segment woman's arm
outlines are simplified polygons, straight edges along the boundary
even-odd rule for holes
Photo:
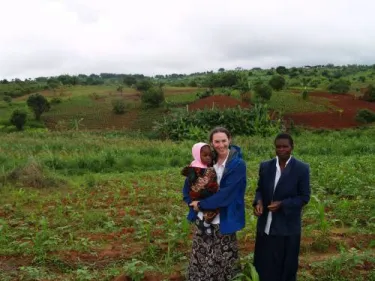
[[[214,209],[227,206],[235,200],[238,191],[241,187],[246,188],[246,166],[245,162],[241,159],[236,167],[230,173],[227,177],[225,182],[225,186],[221,185],[219,191],[213,195],[205,199],[200,201],[200,208],[204,210]]]

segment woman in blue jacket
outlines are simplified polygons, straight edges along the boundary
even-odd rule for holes
[[[188,183],[186,179],[183,191],[183,198],[190,208],[188,216],[188,220],[196,224],[194,233],[191,253],[188,271],[188,281],[205,281],[230,280],[239,272],[240,267],[236,233],[245,226],[245,204],[244,200],[246,185],[246,164],[242,158],[241,149],[237,146],[231,144],[231,134],[226,128],[220,127],[216,127],[211,131],[209,139],[216,155],[214,163],[214,167],[217,174],[217,180],[219,184],[219,191],[213,195],[201,201],[192,201],[189,196]],[[211,224],[211,228],[200,227],[202,224],[202,211],[215,209],[219,207],[219,213],[214,219]]]

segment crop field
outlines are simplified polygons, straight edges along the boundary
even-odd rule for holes
[[[124,274],[133,280],[184,280],[190,249],[193,226],[186,221],[187,207],[183,201],[181,191],[184,178],[180,174],[181,168],[191,161],[191,141],[177,142],[149,140],[136,133],[63,131],[45,132],[36,131],[1,134],[0,140],[0,280],[113,280],[117,276]],[[375,127],[369,127],[364,129],[337,131],[301,132],[295,136],[294,156],[310,164],[312,196],[310,202],[303,211],[303,234],[300,260],[299,281],[342,281],[347,280],[375,281]],[[243,262],[251,261],[254,245],[256,218],[252,214],[251,204],[256,186],[259,163],[274,156],[273,137],[239,137],[234,137],[234,142],[241,146],[247,166],[248,183],[246,195],[246,227],[238,233],[240,253]]]

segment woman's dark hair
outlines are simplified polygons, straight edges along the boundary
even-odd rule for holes
[[[213,140],[213,135],[217,133],[225,133],[229,140],[230,138],[231,140],[231,135],[229,131],[229,130],[224,127],[222,127],[218,126],[211,130],[210,134],[209,135],[209,140],[211,144]]]
[[[275,144],[277,140],[282,139],[286,139],[288,140],[291,147],[293,148],[294,146],[294,142],[292,136],[287,133],[279,133],[276,137],[274,141]]]

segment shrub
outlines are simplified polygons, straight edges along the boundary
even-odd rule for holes
[[[351,82],[347,80],[341,79],[340,79],[333,81],[328,87],[328,89],[331,93],[336,94],[344,94],[348,92],[350,88]]]
[[[315,80],[311,80],[309,84],[310,87],[315,88],[316,88],[320,85],[321,81],[317,79],[313,79]]]
[[[196,93],[197,98],[202,99],[213,95],[214,93],[214,92],[213,88],[208,88],[202,92],[200,92],[200,91]]]
[[[375,87],[373,85],[369,85],[366,89],[363,96],[363,99],[367,101],[374,102],[375,102]]]
[[[307,100],[308,98],[308,94],[310,93],[306,90],[305,89],[302,93],[302,98],[303,100]]]
[[[29,97],[27,100],[27,104],[31,109],[34,113],[35,117],[36,120],[40,120],[40,115],[41,117],[42,113],[48,111],[50,108],[50,104],[46,98],[42,95],[37,93],[30,96]]]
[[[270,100],[270,99],[272,95],[272,88],[268,85],[261,83],[257,83],[254,87],[254,91],[258,99],[263,100],[261,101],[266,101]]]
[[[256,135],[267,136],[272,135],[278,132],[280,128],[280,120],[271,120],[271,119],[268,113],[268,107],[264,104],[256,104],[253,108],[249,109],[233,108],[229,108],[222,110],[218,109],[202,110],[188,112],[184,110],[178,111],[164,119],[164,121],[159,122],[155,122],[154,130],[160,138],[176,140],[193,139],[201,138],[207,136],[207,132],[216,126],[221,125],[226,127],[235,135]]]
[[[149,89],[145,91],[142,92],[141,97],[142,105],[143,103],[146,107],[150,107],[155,108],[160,106],[164,101],[165,100],[164,93],[161,87],[158,87],[154,86]]]
[[[147,79],[145,79],[138,81],[136,84],[136,88],[137,90],[142,92],[146,91],[150,89],[154,86],[151,80]]]
[[[62,102],[61,98],[55,97],[51,99],[50,104],[60,104]]]
[[[5,95],[4,97],[3,95],[3,100],[8,103],[8,104],[12,102],[12,97],[7,95]]]
[[[356,117],[356,121],[360,122],[361,123],[370,123],[375,122],[375,112],[371,111],[367,109],[361,109],[357,111]]]
[[[115,114],[123,114],[125,113],[126,105],[124,100],[122,99],[115,99],[113,100],[112,101],[112,107],[113,107],[112,109]]]
[[[27,117],[27,113],[24,111],[17,109],[15,110],[14,110],[12,114],[10,119],[10,123],[16,127],[19,131],[23,130],[26,123]]]
[[[286,82],[284,77],[280,75],[275,75],[270,79],[269,84],[272,88],[274,90],[278,91],[282,89],[284,87]]]

